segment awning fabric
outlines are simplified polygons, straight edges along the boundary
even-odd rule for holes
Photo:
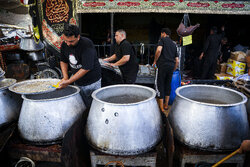
[[[250,0],[227,1],[229,0],[203,0],[197,1],[199,0],[160,0],[162,1],[156,0],[76,0],[76,12],[79,13],[138,13],[152,13],[150,12],[157,13],[186,13],[209,14],[227,14],[246,15],[250,15]]]

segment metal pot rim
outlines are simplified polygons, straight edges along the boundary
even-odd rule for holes
[[[0,90],[8,89],[8,88],[13,85],[18,81],[16,79],[10,78],[5,78],[2,80],[0,80],[0,82],[2,82],[6,80],[8,80],[12,82],[11,84],[10,82],[10,84],[3,87],[0,87]]]
[[[195,84],[191,84],[193,85],[188,85],[182,86],[176,89],[176,96],[180,97],[181,98],[191,102],[194,103],[205,105],[212,106],[219,106],[224,107],[237,106],[241,104],[243,104],[247,102],[247,97],[242,93],[232,89],[224,87],[217,86],[211,85],[207,85]],[[243,100],[241,102],[229,104],[214,104],[202,102],[200,102],[193,100],[190,99],[181,95],[180,94],[180,90],[188,87],[209,87],[218,88],[230,91],[235,93],[241,96]]]
[[[68,85],[68,87],[72,87],[76,89],[76,92],[72,94],[65,96],[57,98],[46,99],[42,99],[36,100],[27,98],[26,96],[32,95],[30,94],[24,94],[21,96],[24,100],[36,102],[53,101],[64,99],[75,95],[79,93],[80,93],[80,88],[76,86],[70,85]]]
[[[144,103],[153,99],[156,97],[156,93],[154,89],[144,86],[133,84],[116,84],[118,85],[114,85],[106,86],[102,88],[95,90],[92,94],[92,98],[99,102],[111,105],[118,106],[128,106],[137,105],[143,103]],[[105,89],[110,88],[112,87],[132,87],[143,88],[148,90],[152,92],[152,96],[148,98],[145,100],[139,102],[133,103],[120,104],[116,103],[112,103],[106,102],[97,98],[96,95],[96,94]]]

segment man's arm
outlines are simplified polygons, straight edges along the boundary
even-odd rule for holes
[[[175,67],[174,68],[174,72],[177,68],[179,63],[179,58],[178,57],[174,58],[176,59]]]
[[[201,54],[199,58],[201,60],[204,56],[204,54],[207,50],[209,46],[210,42],[210,36],[207,37],[209,38],[207,38],[203,48],[203,52]]]
[[[80,69],[69,79],[64,79],[61,81],[60,82],[58,89],[61,89],[66,87],[77,80],[84,76],[86,73],[90,71],[91,70]]]
[[[241,144],[240,149],[240,153],[245,152],[246,152],[250,151],[250,140],[244,140]]]
[[[113,54],[113,55],[107,58],[103,59],[104,61],[108,61],[108,62],[116,60],[116,54]]]
[[[68,78],[68,64],[62,61],[60,61],[60,65],[63,76],[63,79],[67,80]]]
[[[124,55],[120,60],[115,63],[110,63],[111,66],[119,66],[123,65],[129,61],[130,57],[130,55]]]
[[[155,56],[153,64],[153,68],[155,66],[158,59],[161,53],[163,47],[162,46],[158,46],[156,50]]]

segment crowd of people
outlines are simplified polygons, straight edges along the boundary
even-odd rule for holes
[[[77,26],[69,24],[65,26],[63,34],[63,42],[61,48],[60,64],[63,76],[62,80],[60,82],[58,89],[62,89],[71,84],[75,84],[81,88],[81,94],[84,102],[87,107],[90,107],[92,100],[91,93],[101,87],[101,68],[93,42],[89,39],[85,37],[81,37],[79,28]],[[176,45],[170,37],[171,36],[171,32],[169,28],[163,28],[161,31],[161,35],[157,45],[154,59],[153,66],[157,66],[156,85],[155,83],[158,99],[159,108],[163,112],[168,109],[168,104],[171,87],[171,83],[173,72],[177,67],[179,62]],[[133,84],[135,83],[138,70],[138,64],[136,60],[136,56],[130,43],[126,38],[126,32],[121,29],[116,31],[115,38],[116,43],[111,56],[104,59],[107,63],[105,65],[113,67],[118,67],[121,71],[124,84]],[[226,46],[227,38],[224,37],[224,33],[220,34],[217,34],[217,29],[213,27],[208,37],[203,50],[200,56],[200,59],[205,59],[205,65],[203,66],[202,79],[211,78],[213,73],[215,72],[215,65],[219,54],[221,43],[222,41],[222,48]],[[246,140],[242,142],[240,152],[250,151],[250,140]],[[228,57],[227,52],[220,57],[221,61],[225,61]],[[69,69],[71,69],[72,75],[69,77]],[[224,31],[224,27],[222,27],[222,32]],[[224,48],[222,51],[228,49]]]

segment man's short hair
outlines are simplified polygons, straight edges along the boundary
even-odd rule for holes
[[[63,34],[68,37],[75,35],[73,36],[77,37],[79,37],[77,36],[81,33],[80,32],[79,28],[75,25],[69,24],[65,24]]]
[[[161,33],[165,33],[170,36],[171,36],[171,30],[168,28],[162,28],[161,31]]]
[[[126,33],[125,30],[121,29],[120,29],[115,32],[118,32],[122,34],[126,37]]]

